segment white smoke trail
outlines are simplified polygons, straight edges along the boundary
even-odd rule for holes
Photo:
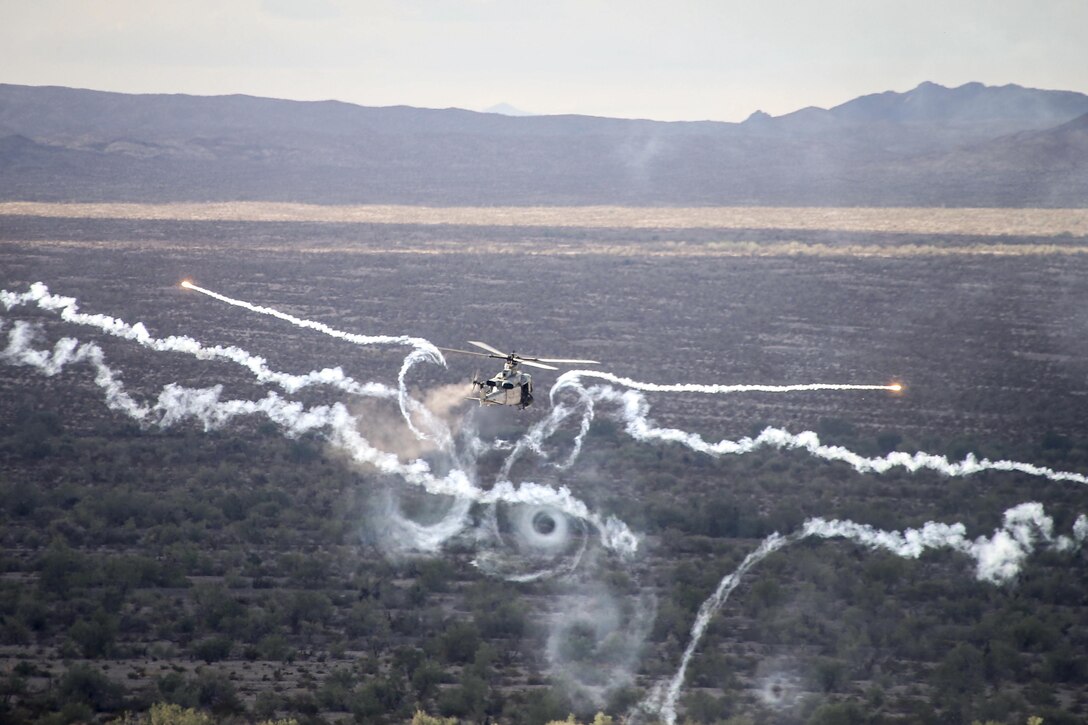
[[[980,459],[970,453],[960,462],[950,462],[946,456],[920,452],[914,453],[892,452],[882,457],[864,457],[842,446],[824,445],[813,430],[795,434],[780,428],[768,427],[755,438],[747,437],[710,443],[698,434],[677,429],[657,427],[648,418],[649,407],[644,397],[636,391],[619,392],[608,386],[589,388],[588,393],[598,400],[617,403],[627,433],[637,440],[678,443],[694,451],[714,456],[747,454],[761,448],[799,449],[824,460],[845,462],[860,473],[884,473],[894,468],[902,468],[913,473],[927,468],[952,477],[967,476],[989,470],[1022,473],[1058,481],[1088,483],[1088,476],[1074,472],[1062,472],[1046,467],[1017,461]]]
[[[744,574],[752,567],[774,552],[799,539],[797,535],[787,537],[774,533],[763,541],[757,549],[746,556],[736,570],[723,578],[713,594],[701,605],[691,632],[689,643],[683,654],[677,671],[667,683],[662,682],[657,684],[640,707],[645,710],[659,713],[668,725],[673,725],[676,720],[676,704],[686,675],[686,671],[711,619],[721,608],[738,585]]]
[[[503,473],[507,475],[519,456],[529,450],[546,459],[542,444],[556,432],[574,411],[556,400],[558,393],[569,390],[578,394],[583,411],[581,422],[570,453],[564,462],[552,465],[562,470],[571,467],[579,456],[585,439],[595,415],[594,401],[609,401],[621,403],[626,409],[635,401],[645,400],[633,391],[698,393],[715,395],[752,392],[783,393],[825,391],[882,391],[899,392],[903,386],[897,382],[885,385],[816,383],[787,385],[737,384],[663,384],[643,382],[605,372],[586,370],[574,370],[561,374],[549,392],[553,407],[551,415],[529,430],[518,442],[504,464]],[[625,395],[608,386],[585,387],[580,380],[587,377],[605,380],[634,389]],[[648,404],[643,410],[634,412],[635,417],[647,418]],[[682,441],[693,447],[692,441],[702,441],[697,435]],[[638,439],[629,422],[627,431]],[[637,428],[653,429],[647,422]],[[629,409],[625,419],[630,420],[632,414]],[[647,440],[650,435],[639,440]]]
[[[532,451],[542,458],[547,458],[547,454],[543,450],[542,446],[544,442],[556,433],[574,410],[561,404],[553,404],[549,414],[532,425],[515,443],[504,461],[500,474],[504,477],[508,477],[513,466],[520,457],[527,451]]]
[[[34,335],[34,327],[23,321],[17,321],[8,335],[8,345],[0,354],[0,359],[10,364],[34,367],[46,376],[56,375],[67,365],[86,361],[95,369],[95,383],[104,391],[107,406],[140,421],[144,420],[150,411],[147,407],[139,405],[124,389],[123,385],[111,369],[104,363],[101,349],[92,343],[79,344],[77,340],[70,338],[62,338],[56,343],[52,352],[34,349],[30,345]]]
[[[102,349],[91,341],[81,344],[69,337],[57,342],[52,352],[32,348],[33,327],[20,320],[9,333],[9,344],[0,354],[0,359],[10,364],[29,366],[51,376],[60,372],[66,365],[87,361],[95,370],[95,383],[105,391],[107,405],[146,425],[167,427],[189,419],[197,420],[208,430],[219,428],[238,416],[263,415],[278,425],[291,437],[322,429],[332,444],[347,454],[355,462],[372,466],[380,472],[395,476],[428,492],[486,504],[501,502],[552,507],[570,516],[583,519],[597,528],[603,545],[623,555],[632,555],[638,548],[638,539],[624,523],[615,517],[604,518],[592,511],[565,487],[554,488],[531,482],[515,485],[509,481],[500,481],[486,491],[472,483],[465,471],[456,468],[443,477],[434,476],[427,461],[419,459],[404,463],[396,455],[375,449],[359,432],[357,420],[342,403],[307,408],[300,403],[286,400],[272,391],[260,400],[221,400],[222,386],[194,390],[170,383],[163,388],[154,404],[141,406],[129,396],[117,375],[105,364]]]
[[[430,353],[437,363],[445,360],[438,348],[424,338],[405,336],[387,336],[383,335],[369,336],[338,330],[322,323],[296,317],[269,307],[259,306],[248,302],[223,295],[196,285],[186,280],[180,283],[183,288],[195,291],[227,304],[243,308],[256,313],[277,318],[299,327],[312,329],[327,335],[359,345],[377,345],[382,344],[401,345],[426,350]]]
[[[868,525],[842,520],[808,519],[798,532],[785,536],[775,533],[765,539],[756,550],[750,553],[735,570],[723,578],[714,593],[701,605],[692,628],[689,642],[676,672],[668,682],[659,682],[639,708],[645,711],[658,713],[668,725],[676,723],[676,706],[689,664],[712,618],[724,605],[746,572],[769,555],[785,546],[809,537],[826,538],[844,538],[872,549],[880,549],[904,558],[916,559],[930,549],[948,548],[973,558],[976,563],[976,577],[981,581],[998,584],[1010,581],[1018,574],[1024,561],[1039,546],[1047,545],[1059,551],[1071,551],[1088,541],[1088,516],[1080,514],[1073,527],[1073,537],[1053,535],[1053,519],[1046,515],[1042,505],[1036,502],[1025,502],[1005,511],[1003,525],[989,537],[981,536],[973,540],[966,537],[966,527],[960,523],[949,524],[928,522],[920,529],[906,529],[902,532],[880,530]]]
[[[410,369],[419,362],[432,362],[446,367],[446,363],[441,351],[429,341],[423,338],[407,336],[363,335],[339,330],[323,323],[294,316],[269,307],[255,305],[246,301],[226,296],[196,285],[187,279],[180,283],[183,288],[195,291],[227,304],[279,319],[299,327],[313,330],[358,345],[401,345],[415,348],[405,359],[398,377],[399,387],[399,401],[404,419],[412,432],[421,439],[439,438],[442,449],[448,449],[452,439],[447,428],[438,421],[426,408],[415,403],[407,393],[406,377]],[[427,433],[415,425],[412,416],[413,411],[422,416],[432,433]]]
[[[331,386],[350,394],[369,397],[394,398],[398,396],[397,390],[378,383],[359,383],[343,373],[339,367],[312,371],[304,375],[296,375],[275,371],[269,368],[265,359],[234,346],[207,346],[188,336],[153,337],[142,322],[130,324],[108,315],[81,313],[76,298],[52,294],[44,283],[38,282],[31,285],[28,292],[18,294],[0,289],[0,303],[9,311],[15,307],[34,303],[42,310],[58,313],[65,322],[95,328],[107,334],[134,342],[151,350],[185,353],[201,360],[221,359],[232,362],[250,371],[259,382],[275,384],[288,393],[293,393],[312,385]]]
[[[554,435],[568,418],[576,411],[576,407],[569,407],[553,400],[551,410],[548,416],[542,419],[528,429],[514,445],[503,464],[500,475],[509,476],[512,467],[526,451],[532,451],[539,457],[546,460],[548,455],[543,448],[543,443]],[[574,439],[571,451],[565,461],[552,464],[557,469],[566,470],[574,464],[578,457],[595,416],[594,400],[589,394],[581,394],[579,402],[583,412],[578,432]]]
[[[1035,502],[1025,502],[1006,511],[1002,528],[996,529],[991,537],[980,537],[972,541],[966,537],[965,527],[961,524],[926,523],[921,529],[907,529],[901,533],[884,531],[852,522],[817,518],[805,521],[801,535],[825,538],[842,537],[871,548],[885,550],[904,558],[917,558],[928,549],[951,548],[976,560],[976,576],[979,580],[997,584],[1009,581],[1019,573],[1023,561],[1040,545],[1048,545],[1060,551],[1071,551],[1088,538],[1088,517],[1080,515],[1074,525],[1072,537],[1053,535],[1053,519],[1045,514],[1042,504]]]
[[[404,358],[398,377],[398,401],[402,415],[408,427],[416,437],[425,440],[436,440],[439,448],[448,452],[452,451],[453,437],[448,427],[425,406],[418,403],[407,393],[407,375],[413,366],[421,362],[436,362],[445,366],[445,360],[440,357],[436,360],[428,349],[416,348]],[[411,415],[414,411],[424,419],[424,425],[431,433],[425,432],[416,425]]]
[[[818,383],[787,385],[735,384],[660,384],[643,382],[605,372],[589,370],[571,370],[560,375],[553,389],[559,389],[569,386],[580,386],[580,378],[596,378],[629,388],[649,392],[679,392],[711,394],[721,394],[747,392],[768,392],[775,393],[813,391],[875,391],[879,390],[898,392],[902,390],[902,384],[896,383],[882,385]]]
[[[539,422],[520,439],[503,465],[503,474],[508,474],[514,463],[528,449],[543,458],[548,458],[542,448],[543,441],[551,437],[574,411],[555,400],[558,392],[572,390],[579,394],[583,414],[572,450],[565,461],[553,465],[561,470],[571,467],[578,457],[595,415],[594,399],[612,397],[607,386],[584,387],[581,378],[592,378],[604,380],[633,389],[650,392],[668,392],[720,394],[755,392],[781,393],[823,391],[882,391],[898,392],[902,390],[901,384],[895,383],[885,385],[816,383],[788,385],[727,384],[662,384],[643,382],[605,372],[579,369],[566,372],[560,375],[550,392],[553,407],[550,416]]]
[[[68,365],[86,362],[95,370],[95,383],[104,391],[107,407],[123,413],[143,425],[155,425],[165,428],[189,418],[197,420],[208,430],[221,427],[237,416],[263,414],[283,427],[288,436],[297,436],[325,425],[328,418],[328,405],[307,409],[299,403],[287,401],[272,393],[257,401],[221,400],[222,385],[199,389],[187,388],[173,384],[164,385],[154,404],[138,404],[127,392],[119,377],[104,361],[103,350],[93,342],[81,343],[72,338],[60,338],[51,351],[34,349],[31,345],[35,330],[28,322],[17,321],[8,336],[8,345],[0,354],[0,360],[13,365],[29,366],[48,376],[57,375]]]
[[[14,293],[0,289],[0,302],[9,310],[17,306],[33,303],[43,310],[59,313],[64,322],[93,327],[107,334],[134,342],[153,350],[185,353],[202,360],[221,359],[236,363],[250,371],[259,382],[275,384],[291,394],[311,385],[331,386],[353,395],[394,399],[398,401],[402,415],[415,435],[422,439],[435,440],[439,448],[447,452],[452,449],[452,435],[446,426],[425,407],[407,394],[406,377],[411,367],[419,362],[432,360],[431,351],[419,347],[407,356],[401,368],[396,389],[374,382],[360,383],[345,375],[340,367],[317,370],[301,375],[294,375],[269,369],[265,359],[234,346],[205,346],[189,336],[152,337],[143,323],[130,324],[108,315],[81,313],[75,298],[51,294],[45,284],[37,282],[25,293]],[[412,414],[421,417],[428,432],[421,431],[413,424]],[[236,300],[232,302],[248,308],[264,309]],[[356,336],[355,343],[368,338]],[[372,338],[383,342],[393,338]],[[221,295],[209,293],[219,299]]]

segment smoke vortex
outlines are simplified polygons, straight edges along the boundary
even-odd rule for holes
[[[473,564],[486,573],[512,581],[526,582],[557,576],[574,570],[578,565],[588,545],[589,533],[586,522],[547,505],[531,504],[508,504],[500,502],[489,508],[481,536],[484,550],[476,558]]]

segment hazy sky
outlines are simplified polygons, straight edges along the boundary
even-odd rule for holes
[[[504,102],[536,113],[572,113],[671,120],[741,120],[758,108],[775,115],[811,105],[829,107],[866,93],[910,89],[925,79],[950,86],[972,81],[1088,92],[1088,0],[823,0],[808,2],[709,0],[355,0],[0,0],[0,82],[36,85],[61,85],[130,92],[237,93],[308,100],[333,98],[366,105],[454,106],[479,110]]]

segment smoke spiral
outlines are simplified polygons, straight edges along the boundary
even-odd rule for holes
[[[588,533],[582,519],[572,517],[553,507],[538,505],[510,505],[499,503],[489,509],[481,537],[486,549],[474,558],[473,564],[485,573],[511,581],[525,582],[555,577],[575,571],[588,547]]]

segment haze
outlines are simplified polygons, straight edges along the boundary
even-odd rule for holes
[[[831,0],[817,4],[683,1],[621,3],[563,0],[536,4],[488,0],[409,3],[375,0],[354,3],[344,0],[151,3],[123,0],[89,3],[60,0],[26,3],[5,0],[0,7],[0,41],[5,49],[3,82],[34,85],[61,85],[127,92],[214,94],[238,93],[304,100],[335,99],[371,106],[396,105],[485,109],[504,103],[535,113],[571,113],[666,120],[741,120],[757,109],[776,115],[810,105],[829,107],[859,95],[886,90],[904,91],[927,79],[950,87],[973,81],[1088,92],[1088,57],[1083,40],[1088,21],[1088,3],[1064,0],[938,3],[858,2]]]

